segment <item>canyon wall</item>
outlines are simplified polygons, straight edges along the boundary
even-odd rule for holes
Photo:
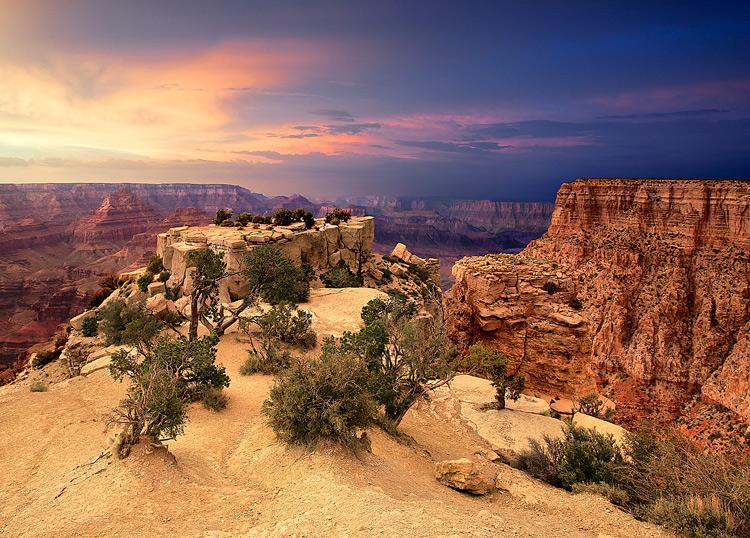
[[[705,180],[606,180],[590,179],[561,185],[548,231],[517,256],[490,256],[464,259],[453,268],[456,282],[447,299],[451,335],[464,346],[479,339],[497,343],[541,391],[553,389],[566,396],[580,396],[586,389],[586,370],[600,391],[617,402],[619,418],[632,421],[653,414],[670,417],[680,416],[693,397],[720,404],[747,420],[750,411],[750,182]],[[520,335],[530,332],[524,352],[520,347]],[[574,313],[577,324],[564,320]]]

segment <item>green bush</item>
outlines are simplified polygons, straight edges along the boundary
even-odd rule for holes
[[[168,281],[171,275],[169,271],[164,270],[159,273],[158,278],[159,281],[165,283]]]
[[[622,455],[612,436],[600,434],[594,430],[566,424],[562,439],[554,439],[548,436],[544,436],[544,444],[530,438],[530,448],[522,452],[519,458],[519,466],[534,476],[556,486],[571,490],[574,483],[614,483],[618,466],[623,462]]]
[[[506,397],[514,401],[519,399],[525,385],[525,378],[521,375],[509,375],[507,371],[506,357],[500,351],[486,344],[479,342],[472,345],[459,363],[460,367],[472,373],[487,376],[491,381],[496,390],[496,401],[499,409],[506,409]]]
[[[347,222],[351,217],[351,212],[347,210],[336,207],[325,215],[325,222],[337,225],[341,222]]]
[[[302,269],[296,266],[292,260],[278,246],[269,244],[257,245],[246,257],[244,263],[243,275],[251,290],[258,293],[263,300],[271,304],[277,304],[281,302],[298,303],[308,301],[310,285]]]
[[[248,350],[248,356],[240,368],[240,374],[245,375],[261,374],[268,375],[275,375],[289,368],[292,362],[291,354],[286,350],[280,350],[275,344],[262,351],[258,350]]]
[[[226,408],[230,399],[222,388],[210,388],[202,393],[200,398],[204,407],[210,410],[218,412]]]
[[[368,374],[360,361],[351,355],[325,356],[320,361],[299,362],[282,374],[276,385],[272,388],[269,398],[263,405],[263,411],[278,438],[290,444],[313,445],[323,438],[352,446],[356,441],[356,429],[369,427],[373,422],[377,406],[367,390]]]
[[[325,273],[321,274],[320,278],[326,288],[341,288],[360,287],[362,286],[362,282],[361,278],[352,272],[344,261],[340,260],[334,267]]]
[[[212,222],[217,225],[222,225],[226,221],[231,221],[233,213],[232,209],[219,209],[216,213],[216,215]]]
[[[150,258],[146,268],[147,272],[153,274],[151,275],[156,275],[164,271],[164,267],[162,258],[156,254]]]
[[[572,486],[572,492],[577,494],[580,493],[590,493],[600,495],[608,499],[613,504],[623,507],[627,506],[630,500],[630,499],[626,491],[615,485],[599,482],[601,483],[574,483]]]
[[[128,306],[123,300],[114,300],[101,310],[99,314],[101,317],[101,328],[104,335],[106,345],[119,344],[125,343],[123,340],[123,334],[129,323],[141,318],[145,315],[140,305],[134,305]]]
[[[239,222],[242,226],[246,226],[247,225],[251,222],[253,217],[250,213],[246,212],[244,212],[238,217],[237,218],[237,222]]]
[[[400,297],[391,297],[387,300],[374,299],[362,308],[362,318],[365,325],[358,333],[346,332],[339,341],[328,337],[323,343],[323,357],[352,354],[365,364],[369,372],[369,388],[377,402],[383,406],[383,424],[390,429],[395,430],[406,413],[417,400],[429,391],[445,383],[452,377],[455,349],[447,338],[440,317],[416,317],[416,306]]]
[[[92,315],[85,318],[82,323],[82,335],[85,337],[92,337],[97,335],[98,329],[98,322],[96,316]]]
[[[280,341],[306,349],[314,347],[317,341],[316,333],[311,330],[312,314],[307,311],[298,309],[289,303],[283,302],[274,306],[267,312],[256,320],[262,334]]]
[[[149,284],[153,282],[154,275],[150,272],[146,272],[140,276],[137,280],[137,285],[139,289],[143,292],[147,292]]]

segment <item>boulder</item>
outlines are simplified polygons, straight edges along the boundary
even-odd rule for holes
[[[156,281],[158,282],[153,282],[148,285],[148,293],[149,297],[153,297],[160,294],[164,294],[166,291],[166,287],[164,282]]]
[[[462,491],[476,495],[483,495],[494,491],[497,473],[496,468],[492,464],[473,461],[465,458],[455,460],[447,460],[436,463],[435,476],[438,481],[447,486],[457,490]]]
[[[80,370],[80,374],[84,376],[88,375],[96,371],[106,368],[110,365],[111,361],[111,355],[104,355],[84,365]]]
[[[578,412],[573,417],[572,421],[573,425],[594,430],[601,434],[608,435],[612,435],[615,440],[620,447],[624,447],[625,437],[628,431],[619,425],[594,417]]]

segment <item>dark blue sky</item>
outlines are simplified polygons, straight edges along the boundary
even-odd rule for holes
[[[552,199],[559,183],[578,177],[750,177],[750,3],[714,2],[163,2],[10,2],[0,25],[0,174],[2,181],[90,181],[115,180],[235,182],[266,193],[301,192],[315,197],[360,194],[427,195],[525,200]]]

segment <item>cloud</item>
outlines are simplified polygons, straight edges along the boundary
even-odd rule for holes
[[[722,109],[710,108],[708,109],[699,109],[661,112],[639,113],[624,114],[604,115],[597,116],[597,119],[623,120],[632,119],[669,119],[678,118],[701,117],[709,116],[727,112],[730,110]]]
[[[397,140],[396,143],[402,146],[424,149],[432,151],[452,153],[461,153],[465,154],[472,153],[495,152],[513,147],[509,145],[501,145],[495,142],[480,141],[455,143],[454,142],[434,141],[415,141]]]
[[[467,130],[473,136],[492,138],[519,138],[523,137],[538,138],[552,138],[581,136],[586,134],[591,130],[591,126],[585,123],[578,123],[547,120],[529,120],[525,121],[468,125]]]
[[[294,139],[298,139],[313,138],[321,136],[320,134],[316,133],[301,133],[297,134],[280,135],[279,138]]]
[[[328,133],[336,135],[343,134],[355,135],[371,129],[378,129],[382,127],[382,123],[351,123],[344,125],[328,125],[327,128]]]
[[[26,166],[30,165],[28,161],[24,159],[12,157],[0,157],[0,167],[9,167]]]
[[[344,110],[330,109],[321,109],[310,112],[313,114],[319,116],[324,117],[332,121],[343,122],[354,122],[355,120],[354,116],[350,113]]]

